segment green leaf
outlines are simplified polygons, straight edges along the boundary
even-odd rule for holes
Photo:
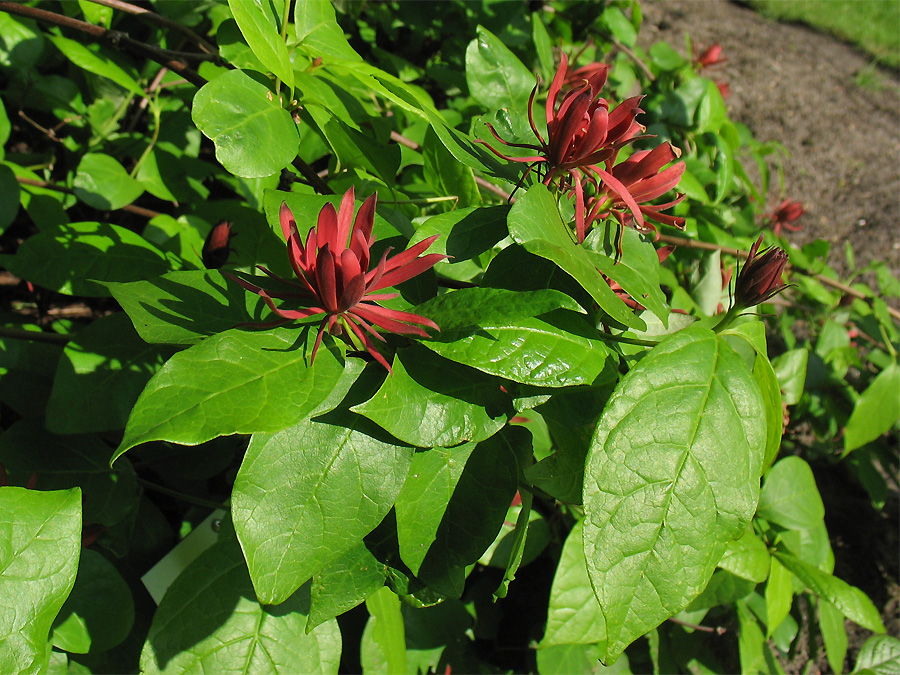
[[[289,427],[313,412],[336,391],[345,393],[362,368],[357,359],[342,360],[333,349],[322,346],[313,365],[308,362],[316,332],[283,328],[258,333],[233,330],[218,334],[187,350],[174,355],[153,377],[142,392],[130,415],[123,439],[111,462],[136,445],[156,440],[195,445],[217,437],[237,433],[273,432]]]
[[[131,319],[136,332],[146,343],[195,344],[210,336],[220,333],[248,320],[263,321],[271,317],[258,295],[249,293],[242,287],[216,270],[193,270],[167,273],[156,278],[125,283],[108,282],[106,286]]]
[[[418,447],[449,447],[470,441],[477,442],[490,437],[507,423],[507,414],[512,412],[509,399],[501,390],[501,381],[473,370],[463,368],[431,353],[420,345],[398,350],[393,366],[393,373],[371,399],[350,409],[368,418],[402,441]]]
[[[11,483],[24,486],[36,474],[36,488],[42,490],[61,490],[80,487],[83,513],[86,520],[108,526],[112,526],[124,520],[137,505],[139,490],[133,469],[127,461],[113,469],[108,466],[109,446],[96,435],[55,435],[47,432],[41,418],[25,418],[11,425],[0,437],[0,460],[9,473]]]
[[[793,575],[778,561],[777,557],[770,557],[770,569],[765,591],[766,611],[766,637],[770,638],[774,632],[786,618],[790,612],[793,599]]]
[[[602,24],[606,26],[613,38],[617,40],[628,47],[633,47],[636,43],[637,37],[637,33],[635,28],[619,7],[611,6],[605,9],[601,15],[600,20]]]
[[[766,473],[757,511],[760,517],[786,528],[799,530],[812,528],[824,519],[824,507],[810,467],[801,457],[791,456],[779,461]]]
[[[541,74],[545,81],[551,82],[556,70],[552,49],[552,41],[539,12],[532,12],[531,16],[532,30],[532,38],[541,68]]]
[[[574,673],[595,673],[605,675],[630,675],[631,671],[627,656],[623,656],[613,665],[605,668],[599,660],[603,654],[603,645],[578,645],[562,644],[537,650],[536,656],[538,671],[541,675],[570,675]]]
[[[900,389],[900,366],[894,361],[873,380],[859,398],[847,423],[844,439],[844,455],[874,440],[892,428],[900,419],[900,398],[897,394]]]
[[[775,555],[781,563],[815,594],[831,603],[848,618],[860,625],[874,632],[883,633],[885,629],[877,610],[868,597],[859,589],[787,553],[776,551]]]
[[[591,587],[586,565],[584,550],[583,521],[578,521],[566,539],[555,574],[550,594],[546,628],[540,644],[541,649],[555,645],[568,644],[587,644],[606,643],[605,617]]]
[[[479,205],[482,201],[472,168],[458,161],[446,148],[430,126],[422,143],[422,153],[424,161],[424,175],[426,180],[439,196],[456,196],[455,206],[464,207]]]
[[[294,7],[294,21],[297,40],[310,56],[315,57],[320,56],[324,58],[334,56],[343,59],[360,60],[359,56],[350,46],[342,30],[336,20],[334,8],[330,1],[316,0],[298,0]]]
[[[4,194],[4,199],[0,204],[0,233],[4,232],[7,227],[14,221],[19,211],[19,199],[20,189],[14,173],[7,165],[0,165],[0,194]],[[2,128],[0,128],[0,135],[2,135]],[[0,157],[2,157],[2,150],[0,150]]]
[[[10,134],[11,128],[11,124],[4,104],[0,100],[0,147],[5,146]],[[3,156],[3,151],[0,149],[0,160]],[[6,170],[10,170],[7,166]]]
[[[53,432],[64,434],[110,431],[124,428],[133,405],[152,375],[161,367],[173,350],[149,345],[138,336],[127,316],[120,312],[99,319],[73,336],[72,340],[67,343],[57,367],[52,390],[47,406],[47,429]]]
[[[262,2],[258,0],[228,0],[228,5],[237,24],[248,45],[261,63],[286,85],[289,91],[294,89],[293,68],[287,48],[278,27],[282,19],[283,0],[276,2]]]
[[[353,128],[330,112],[311,111],[326,139],[336,155],[341,166],[358,166],[378,177],[388,185],[395,184],[402,154],[398,145],[381,142]]]
[[[766,430],[759,390],[744,360],[723,340],[707,329],[690,327],[670,337],[653,349],[620,381],[601,416],[586,462],[584,491],[585,525],[585,549],[591,581],[605,614],[609,639],[608,656],[613,660],[629,643],[683,608],[704,589],[725,549],[727,541],[742,534],[755,511]],[[674,564],[680,571],[676,578],[670,574]]]
[[[482,26],[478,26],[476,39],[470,42],[466,51],[466,77],[471,96],[487,110],[506,109],[518,111],[527,111],[529,95],[535,84],[535,77],[509,49],[494,35]]]
[[[71,62],[89,73],[102,76],[111,80],[136,96],[141,97],[145,95],[144,91],[133,77],[115,62],[105,49],[97,45],[86,46],[80,42],[57,35],[44,34]]]
[[[192,115],[194,123],[216,145],[216,157],[231,174],[246,178],[264,177],[277,173],[293,161],[298,151],[299,136],[291,115],[276,102],[269,88],[253,79],[240,70],[230,70],[203,86],[194,97]]]
[[[381,588],[366,600],[366,606],[370,614],[371,634],[374,646],[380,651],[386,665],[385,673],[407,673],[406,644],[403,617],[401,613],[401,604],[399,599],[389,588]]]
[[[306,628],[307,632],[327,620],[335,617],[355,607],[385,584],[386,576],[386,566],[375,557],[363,541],[361,541],[334,560],[313,577],[311,585],[311,606]]]
[[[739,623],[738,642],[740,664],[742,673],[757,675],[771,672],[765,654],[765,637],[756,619],[744,602],[737,602],[737,611]]]
[[[893,675],[900,666],[900,641],[895,637],[886,635],[873,636],[866,640],[859,653],[853,675]]]
[[[0,549],[0,620],[0,673],[36,674],[44,672],[50,653],[49,633],[53,622],[75,582],[82,528],[81,491],[77,488],[65,491],[37,491],[16,487],[0,487],[0,519],[3,523],[3,544]]]
[[[508,221],[510,236],[529,252],[552,261],[579,283],[611,318],[627,326],[641,330],[646,329],[646,324],[629,310],[627,306],[611,289],[595,266],[594,257],[590,252],[575,243],[570,232],[560,217],[555,200],[545,186],[539,184],[530,188],[524,196],[516,201],[510,212]]]
[[[20,246],[15,256],[3,256],[3,264],[14,274],[35,284],[64,294],[91,297],[109,297],[109,292],[99,282],[126,282],[160,275],[169,270],[169,265],[163,254],[139,235],[122,227],[106,223],[84,222],[60,225],[35,234]]]
[[[73,183],[75,195],[89,205],[99,210],[116,210],[135,201],[144,191],[142,184],[130,176],[116,159],[108,155],[99,153],[87,153],[80,161]]]
[[[844,661],[846,657],[848,642],[848,637],[846,629],[844,616],[836,607],[826,600],[820,599],[818,603],[818,621],[824,644],[827,660],[832,669],[836,673],[844,672]],[[896,665],[900,668],[900,660]]]
[[[781,354],[772,360],[772,366],[777,377],[782,394],[782,401],[788,405],[796,405],[800,400],[804,390],[809,352],[807,349],[794,349]]]
[[[434,235],[441,235],[430,247],[428,252],[449,255],[449,260],[439,262],[435,268],[438,273],[458,278],[450,269],[473,259],[489,250],[508,235],[506,224],[509,206],[492,206],[490,207],[457,209],[453,211],[428,218],[416,231],[410,241],[410,246]],[[481,272],[480,266],[472,264],[476,271],[471,276]]]
[[[716,133],[728,119],[727,109],[719,89],[712,80],[703,80],[705,90],[697,108],[695,119],[695,123],[698,133]]]
[[[130,588],[112,563],[95,551],[86,549],[81,551],[81,555],[74,587],[54,623],[52,638],[53,645],[68,652],[85,654],[103,652],[121,643],[130,633],[134,620],[134,604]]]
[[[465,461],[465,451],[445,454],[435,459],[424,458],[416,462],[428,470],[418,475],[412,470],[397,501],[397,528],[404,562],[410,566],[418,578],[440,594],[450,597],[460,597],[464,587],[466,567],[476,562],[496,538],[516,491],[518,474],[517,457],[530,450],[530,435],[524,428],[508,428],[479,444]],[[425,508],[439,509],[438,514],[420,512]],[[462,473],[458,473],[462,460],[466,463]],[[439,453],[436,448],[423,454]],[[429,489],[436,490],[437,495],[428,494]]]
[[[237,476],[232,497],[232,515],[258,597],[266,604],[279,604],[308,580],[356,546],[362,538],[379,524],[394,503],[408,472],[412,450],[374,437],[365,432],[362,418],[354,417],[350,427],[306,419],[278,433],[254,435]]]
[[[176,675],[201,672],[270,674],[283,673],[337,673],[341,654],[341,636],[336,621],[325,622],[307,635],[304,631],[309,603],[305,593],[296,593],[277,608],[265,607],[256,600],[244,560],[234,538],[229,538],[219,542],[199,556],[170,586],[154,616],[141,656],[141,672],[150,675],[161,673]]]
[[[717,566],[726,570],[739,577],[758,583],[764,582],[768,575],[770,555],[764,542],[753,532],[752,528],[748,528],[740,538],[732,540],[727,543],[725,551]]]

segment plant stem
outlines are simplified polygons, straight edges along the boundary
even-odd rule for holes
[[[28,185],[70,194],[75,193],[72,189],[64,186],[60,186],[42,181],[16,176],[17,182],[24,185]],[[163,215],[163,213],[130,204],[123,206],[118,210],[126,211],[151,219]]]
[[[600,337],[607,340],[640,346],[654,347],[658,345],[659,341],[652,341],[612,334],[602,331],[598,331]]]
[[[180,492],[157,484],[139,477],[137,479],[138,483],[149,490],[157,492],[190,503],[200,506],[228,511],[229,507],[228,505],[197,497]]]
[[[56,333],[51,333],[0,326],[0,337],[12,338],[37,342],[41,342],[64,345],[72,339],[70,335],[64,335]]]

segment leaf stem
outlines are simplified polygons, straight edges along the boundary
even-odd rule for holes
[[[229,505],[186,494],[157,484],[142,478],[137,478],[138,483],[149,490],[170,496],[180,500],[200,506],[216,509],[229,510]]]
[[[602,331],[598,331],[600,338],[616,342],[641,346],[654,347],[660,342],[628,337],[620,335],[616,335]]]

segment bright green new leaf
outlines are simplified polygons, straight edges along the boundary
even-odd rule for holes
[[[294,88],[293,67],[287,47],[279,32],[279,25],[283,19],[282,10],[285,0],[274,2],[262,2],[258,0],[228,0],[228,5],[237,24],[247,43],[259,61],[287,86],[289,92]]]
[[[554,645],[571,644],[587,644],[606,643],[605,619],[602,610],[590,585],[584,552],[583,521],[579,521],[573,528],[566,539],[555,574],[550,594],[546,628],[541,644],[541,650]]]
[[[824,643],[826,655],[829,664],[835,673],[840,673],[844,670],[843,666],[847,651],[848,643],[848,637],[846,629],[844,616],[836,607],[826,600],[820,598],[817,604],[819,627]],[[900,661],[896,666],[900,667]]]
[[[765,581],[769,571],[769,562],[770,556],[764,542],[753,532],[752,528],[748,528],[740,538],[729,541],[724,553],[717,566],[726,570],[739,577],[758,583]]]
[[[545,81],[550,82],[555,74],[556,68],[553,55],[552,46],[552,40],[543,22],[541,12],[532,12],[531,16],[532,30],[532,38],[541,68],[541,74]]]
[[[800,400],[803,393],[806,377],[809,351],[803,348],[790,350],[772,359],[772,366],[775,371],[782,394],[783,401],[788,405],[796,405]]]
[[[3,543],[0,547],[0,628],[0,672],[35,675],[44,671],[50,654],[49,633],[53,622],[75,583],[82,529],[81,492],[78,488],[64,491],[38,491],[17,487],[0,487],[0,520],[3,524]]]
[[[741,672],[748,674],[757,675],[771,672],[765,654],[765,637],[756,619],[744,602],[738,602],[737,611],[740,629],[738,633],[738,643]]]
[[[3,264],[14,274],[35,284],[64,294],[91,297],[108,297],[111,293],[98,282],[125,282],[157,276],[169,271],[169,264],[162,253],[138,234],[117,225],[95,222],[82,222],[60,225],[43,231],[27,239],[13,256],[3,256]]]
[[[10,134],[11,128],[11,124],[3,102],[0,100],[0,148],[6,144]],[[0,160],[3,156],[3,150],[0,149]]]
[[[892,428],[900,419],[900,365],[894,361],[876,376],[859,398],[847,423],[844,439],[844,455],[874,440]]]
[[[865,642],[858,655],[854,670],[852,675],[894,675],[900,668],[900,641],[895,637],[887,635],[879,635],[871,637]]]
[[[144,191],[142,184],[130,176],[116,159],[108,155],[99,153],[88,153],[81,159],[73,182],[75,195],[89,205],[99,210],[116,210],[135,201]]]
[[[585,525],[584,532],[588,572],[607,621],[608,657],[613,660],[632,641],[688,605],[705,588],[729,540],[741,535],[755,511],[766,429],[760,393],[745,361],[723,340],[707,329],[690,327],[662,341],[620,381],[601,416],[586,462],[584,490]]]
[[[71,62],[89,73],[108,78],[134,95],[142,98],[146,94],[136,80],[110,57],[100,45],[86,45],[81,42],[57,35],[44,34]]]
[[[506,108],[525,114],[530,93],[535,85],[535,77],[511,50],[500,40],[483,26],[478,26],[476,38],[469,45],[466,51],[466,77],[471,95],[488,111]]]
[[[99,319],[78,333],[67,343],[58,365],[46,411],[46,423],[48,430],[62,434],[110,431],[124,428],[133,405],[150,378],[172,353],[172,349],[148,344],[139,337],[126,314],[119,312]]]
[[[236,478],[232,499],[232,516],[258,597],[266,604],[279,604],[308,580],[356,546],[362,538],[379,524],[393,504],[406,478],[413,450],[381,440],[363,431],[368,424],[362,418],[354,417],[350,427],[306,419],[275,434],[255,434]]]
[[[824,518],[824,506],[811,469],[804,459],[796,456],[790,456],[779,461],[766,473],[757,512],[760,517],[786,528],[799,530],[812,528]]]
[[[508,220],[509,232],[513,239],[531,253],[554,262],[581,285],[610,317],[622,324],[641,330],[646,328],[645,322],[632,313],[622,300],[613,292],[596,267],[593,254],[575,243],[571,233],[561,219],[555,200],[546,187],[539,184],[530,188],[524,196],[517,200],[510,212]]]
[[[777,557],[771,556],[770,561],[770,569],[765,590],[766,612],[766,637],[770,638],[775,630],[789,614],[793,600],[793,575],[778,561]]]
[[[370,419],[403,442],[420,447],[449,447],[470,441],[478,442],[491,436],[506,424],[508,415],[512,413],[510,398],[500,389],[501,381],[472,369],[466,369],[431,353],[423,347],[415,345],[398,351],[393,364],[393,373],[371,399],[351,409]]]
[[[236,329],[220,333],[189,349],[175,355],[154,375],[141,394],[130,415],[123,439],[111,462],[136,445],[156,439],[193,446],[223,435],[238,433],[273,432],[289,427],[313,412],[335,392],[345,392],[362,369],[357,359],[342,360],[336,348],[322,345],[313,364],[309,362],[316,331],[281,328],[265,332],[249,332]]]
[[[290,114],[279,105],[270,89],[239,70],[230,70],[203,86],[194,97],[192,117],[198,128],[215,143],[217,158],[227,170],[237,176],[248,178],[269,176],[278,172],[292,162],[298,152],[299,135]]]
[[[324,58],[331,56],[337,57],[342,59],[359,60],[359,55],[352,49],[336,20],[334,8],[330,0],[296,0],[294,7],[294,19],[296,38],[311,57],[320,56]]]
[[[874,632],[883,633],[885,629],[877,610],[868,597],[859,589],[843,581],[792,555],[777,550],[775,555],[782,564],[805,584],[815,594],[831,603],[847,617],[861,626]]]
[[[372,646],[378,650],[385,663],[385,673],[392,674],[398,673],[402,674],[407,672],[406,644],[404,626],[400,600],[390,589],[383,587],[376,592],[366,600],[366,606],[370,614],[371,634]],[[366,651],[365,646],[360,646],[364,655]]]
[[[341,654],[341,635],[336,621],[328,621],[306,635],[304,629],[310,604],[302,592],[293,595],[278,607],[265,607],[256,600],[241,551],[233,538],[220,541],[202,554],[177,578],[167,591],[155,615],[141,655],[141,672],[148,674],[182,675],[188,673],[250,673],[261,675],[284,673],[321,673],[325,675],[337,673]]]
[[[81,553],[75,585],[54,623],[52,638],[53,645],[69,652],[77,653],[100,652],[108,650],[123,641],[130,632],[134,621],[134,603],[130,588],[113,564],[97,551],[85,549]]]

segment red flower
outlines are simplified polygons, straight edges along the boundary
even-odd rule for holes
[[[208,269],[217,269],[222,267],[226,262],[231,251],[230,242],[232,237],[234,236],[231,230],[233,224],[225,219],[217,223],[209,232],[203,246],[201,256],[204,267]]]
[[[765,218],[772,227],[774,232],[777,236],[781,236],[782,232],[782,228],[794,232],[802,230],[802,226],[789,224],[799,219],[806,213],[801,203],[796,201],[784,200],[776,210],[771,213],[766,215]]]
[[[787,287],[781,280],[784,269],[788,259],[788,255],[783,249],[776,247],[771,247],[758,254],[758,250],[764,237],[760,236],[750,249],[749,254],[739,272],[735,285],[734,306],[740,308],[747,308],[763,303]]]
[[[722,46],[718,43],[714,43],[709,47],[702,51],[699,55],[695,55],[693,62],[695,66],[700,70],[721,64],[728,60],[723,55]]]
[[[354,191],[352,187],[344,196],[338,213],[330,202],[320,212],[317,225],[310,229],[304,245],[290,208],[283,202],[280,211],[280,223],[287,242],[288,259],[299,282],[278,277],[259,265],[261,271],[287,285],[297,287],[297,291],[280,292],[268,291],[245,280],[229,275],[234,280],[248,290],[259,295],[280,318],[258,325],[270,327],[324,313],[312,352],[314,359],[325,331],[334,336],[342,338],[355,348],[362,347],[390,372],[390,366],[371,341],[369,335],[384,341],[375,327],[394,333],[429,337],[421,325],[440,330],[434,322],[422,316],[383,307],[374,302],[397,297],[397,293],[375,293],[380,290],[403,282],[429,269],[447,256],[439,254],[420,256],[438,236],[430,237],[389,259],[390,249],[386,250],[377,264],[370,270],[370,251],[375,239],[372,233],[376,201],[375,193],[362,204],[353,222]],[[276,306],[274,299],[300,301],[300,308]]]

